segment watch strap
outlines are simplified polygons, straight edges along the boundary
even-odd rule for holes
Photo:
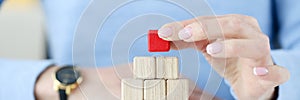
[[[65,90],[61,89],[59,89],[59,92],[60,100],[67,100],[67,95]]]

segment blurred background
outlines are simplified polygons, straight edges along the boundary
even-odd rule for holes
[[[0,57],[18,59],[32,59],[34,60],[41,59],[45,58],[45,30],[44,17],[42,8],[40,4],[40,0],[5,0],[2,5],[0,12]]]

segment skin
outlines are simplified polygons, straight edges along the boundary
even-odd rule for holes
[[[175,22],[167,24],[160,28],[159,32],[159,36],[165,40],[172,41],[171,48],[177,50],[188,48],[193,48],[203,53],[203,54],[207,60],[217,72],[227,80],[228,80],[238,98],[238,99],[245,100],[249,99],[254,100],[267,100],[273,95],[274,87],[278,86],[288,80],[290,76],[288,70],[280,66],[274,65],[270,52],[269,38],[262,32],[256,19],[252,17],[243,15],[226,15],[222,16],[205,16],[179,22]],[[215,50],[215,52],[211,51]]]

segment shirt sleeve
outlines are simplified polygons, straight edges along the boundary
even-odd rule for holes
[[[0,76],[0,100],[33,100],[35,99],[34,92],[35,83],[37,78],[42,71],[46,68],[52,64],[51,61],[29,61],[21,60],[19,61],[15,60],[1,59],[0,57],[0,71],[1,69]]]
[[[299,79],[300,71],[300,60],[299,62],[300,56],[300,12],[298,11],[300,8],[299,3],[300,5],[300,1],[290,0],[278,0],[276,1],[277,9],[277,13],[279,26],[279,30],[278,41],[281,47],[281,49],[271,51],[271,53],[275,63],[278,65],[283,66],[289,70],[291,74],[290,80],[284,84],[280,85],[279,92],[279,100],[295,100],[300,99],[299,92],[300,94],[300,77]]]
[[[1,3],[2,5],[3,0],[0,0],[0,7],[1,7]],[[0,9],[1,9],[1,8],[0,8]]]

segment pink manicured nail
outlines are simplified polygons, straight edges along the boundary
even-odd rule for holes
[[[223,45],[221,43],[217,42],[215,43],[209,44],[206,49],[207,53],[210,54],[215,54],[220,53],[223,49]]]
[[[185,28],[179,32],[179,35],[178,35],[181,40],[185,40],[190,38],[192,35],[192,28],[191,27],[187,27]]]
[[[162,37],[166,37],[164,38],[171,36],[173,32],[171,28],[169,27],[165,27],[167,28],[163,28],[159,30],[158,35]]]
[[[253,70],[254,75],[261,76],[261,75],[265,75],[269,72],[267,68],[263,67],[255,67]]]

